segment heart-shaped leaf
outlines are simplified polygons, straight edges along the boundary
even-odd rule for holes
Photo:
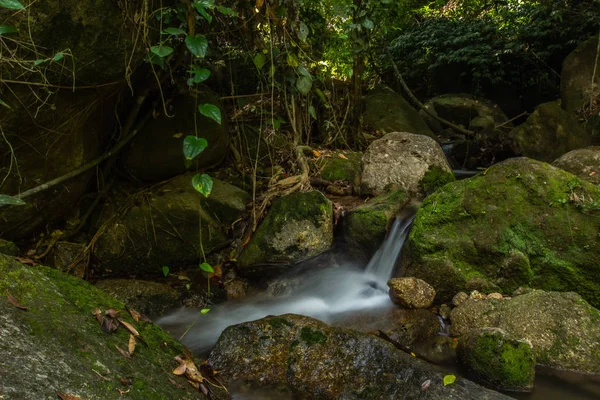
[[[17,29],[11,26],[4,25],[0,25],[0,36],[4,34],[14,33],[17,32]]]
[[[220,125],[222,121],[221,116],[221,111],[216,105],[207,103],[199,106],[199,112],[203,115],[212,119],[218,123]]]
[[[309,93],[312,87],[312,78],[308,76],[300,76],[297,81],[296,83],[296,87],[301,94],[306,95]]]
[[[197,35],[193,36],[186,36],[185,42],[187,47],[194,56],[204,58],[206,54],[208,47],[208,41],[204,35]]]
[[[158,45],[160,46],[152,46],[151,48],[151,52],[155,54],[159,57],[163,58],[171,54],[174,50],[174,49],[168,46]]]
[[[309,29],[307,25],[304,22],[300,22],[299,27],[298,34],[298,38],[303,42],[305,42],[307,38],[309,33]]]
[[[195,190],[196,190],[202,194],[206,197],[212,192],[213,182],[211,177],[205,174],[196,174],[192,179],[192,184]]]
[[[187,72],[193,74],[188,83],[192,82],[191,83],[190,87],[194,84],[202,83],[210,77],[211,73],[208,69],[199,67],[200,66],[194,66],[194,69]]]
[[[186,160],[192,160],[203,151],[207,147],[208,143],[206,139],[193,136],[187,136],[183,142],[183,152]]]
[[[0,8],[5,8],[19,10],[24,9],[24,7],[19,1],[15,0],[0,0]]]
[[[12,196],[1,194],[0,195],[0,206],[3,205],[22,205],[26,204],[24,201],[19,198]]]
[[[444,386],[446,386],[454,383],[456,379],[456,376],[451,374],[449,375],[445,375],[443,379]]]
[[[214,271],[213,267],[209,264],[205,262],[205,263],[200,264],[200,268],[204,271],[210,273],[214,273]]]
[[[257,53],[253,59],[253,62],[257,69],[260,70],[261,70],[265,63],[265,57],[262,53]]]

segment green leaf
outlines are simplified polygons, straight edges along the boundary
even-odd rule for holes
[[[205,262],[200,265],[200,268],[204,271],[209,273],[213,273],[215,272],[212,266],[209,264]]]
[[[299,27],[298,34],[298,38],[303,42],[305,42],[307,38],[309,33],[309,29],[307,25],[304,22],[300,22]]]
[[[17,29],[11,26],[4,25],[0,25],[0,36],[4,34],[13,33],[18,32]]]
[[[311,77],[311,75],[309,71],[304,67],[303,66],[299,66],[297,70],[300,75],[308,77]]]
[[[207,314],[210,310],[211,309],[205,308],[203,309],[201,309],[200,313],[203,315]]]
[[[186,32],[182,29],[174,27],[168,27],[170,28],[166,28],[162,33],[162,34],[175,35],[185,34]]]
[[[193,136],[187,136],[183,142],[183,152],[186,160],[192,160],[202,152],[209,145],[206,139]]]
[[[169,272],[169,267],[167,266],[163,266],[162,269],[163,274],[166,278],[168,276]]]
[[[211,73],[208,69],[199,67],[200,66],[194,66],[194,70],[187,71],[192,74],[192,78],[188,81],[188,85],[191,81],[190,87],[192,84],[196,84],[204,82],[206,80],[210,77]]]
[[[293,67],[298,67],[299,65],[299,61],[296,55],[292,54],[293,53],[288,53],[287,58],[287,62],[288,66]]]
[[[221,111],[216,105],[207,103],[199,106],[199,112],[203,115],[212,119],[215,121],[220,125],[222,121],[221,116]]]
[[[19,10],[24,9],[24,7],[19,1],[15,0],[0,0],[0,8],[5,8]]]
[[[301,94],[306,95],[309,93],[312,87],[312,78],[310,77],[305,76],[301,76],[297,79],[296,83],[296,87]]]
[[[238,15],[238,13],[232,9],[228,7],[220,6],[216,6],[217,10],[224,15],[237,17]]]
[[[8,109],[12,109],[8,104],[1,99],[0,100],[0,105],[7,107]]]
[[[165,66],[165,64],[164,59],[155,54],[151,52],[152,53],[148,53],[146,60],[152,64],[160,66],[163,70]]]
[[[212,9],[214,6],[214,0],[195,0],[194,3],[194,5],[195,7],[199,5],[205,8]]]
[[[374,27],[374,23],[372,21],[367,18],[364,18],[366,19],[362,21],[362,26],[367,29],[372,30]]]
[[[65,55],[61,52],[57,52],[59,53],[56,53],[52,59],[52,60],[57,62],[58,61],[62,60],[64,56]]]
[[[186,46],[194,56],[199,57],[205,58],[208,47],[208,42],[205,36],[203,35],[190,36],[188,35],[185,40]]]
[[[260,71],[264,65],[266,61],[265,57],[262,53],[257,53],[253,59],[253,62],[257,69]]]
[[[192,184],[195,190],[196,190],[202,194],[206,197],[212,192],[213,182],[211,177],[205,174],[196,174],[192,179]]]
[[[8,195],[0,194],[0,206],[5,205],[25,205],[26,203],[22,200],[19,198],[12,196]]]
[[[207,12],[205,8],[206,7],[200,6],[202,5],[195,4],[195,7],[199,14],[203,16],[207,21],[209,24],[212,23],[212,16],[209,14]]]
[[[309,115],[314,119],[317,120],[317,116],[315,108],[311,105],[310,107],[309,105],[308,111]]]
[[[174,49],[168,46],[160,45],[158,46],[152,46],[151,48],[151,52],[159,57],[163,58],[173,53]]]
[[[443,380],[444,386],[446,386],[454,383],[456,379],[456,376],[451,374],[452,375],[448,375],[444,376]]]
[[[47,59],[38,59],[33,61],[34,66],[37,66],[49,60]]]

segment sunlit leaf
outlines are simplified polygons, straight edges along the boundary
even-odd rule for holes
[[[203,315],[207,314],[210,310],[211,309],[205,308],[203,309],[201,309],[200,313]]]
[[[18,32],[17,29],[11,26],[4,25],[0,25],[0,36],[4,34],[6,34]]]
[[[203,271],[211,273],[214,273],[214,270],[212,266],[208,263],[204,262],[205,263],[200,264],[200,267]]]
[[[321,153],[317,150],[313,150],[313,155],[318,158],[319,157],[321,156]]]
[[[213,185],[213,182],[211,177],[205,174],[196,174],[192,179],[192,184],[195,190],[207,197],[211,193]]]
[[[24,201],[19,198],[12,196],[1,194],[0,195],[0,206],[5,205],[22,205],[26,204]],[[8,107],[9,106],[5,104],[0,103],[0,104],[4,105]]]
[[[0,8],[4,8],[11,9],[19,10],[24,9],[24,7],[19,1],[15,0],[0,0]]]
[[[253,62],[257,69],[260,70],[261,70],[264,65],[266,61],[265,57],[262,53],[257,53],[253,59]]]
[[[443,380],[444,386],[446,386],[454,383],[456,379],[456,376],[451,374],[449,375],[444,376]]]
[[[174,27],[168,27],[170,28],[166,28],[162,33],[162,34],[175,35],[185,34],[186,32],[182,29]]]
[[[221,124],[221,111],[216,105],[207,103],[199,106],[199,112],[203,115],[212,119],[218,123],[219,124]]]
[[[296,83],[296,87],[301,94],[306,95],[309,93],[312,87],[312,78],[310,77],[304,76],[300,76],[297,81]]]
[[[169,272],[169,267],[167,266],[163,266],[162,269],[163,274],[166,278],[168,276]]]
[[[309,33],[309,29],[307,25],[303,22],[300,22],[299,27],[298,33],[298,37],[301,41],[305,42],[307,38]]]
[[[160,46],[152,46],[151,48],[151,52],[159,57],[163,58],[173,53],[174,49],[168,46],[158,45]]]
[[[193,136],[187,136],[183,142],[183,151],[184,155],[187,160],[192,160],[202,152],[208,146],[208,142],[204,138],[200,138]]]
[[[201,57],[201,58],[205,57],[208,47],[208,41],[204,35],[200,35],[190,36],[188,35],[185,40],[186,46],[195,57]]]
[[[317,120],[317,116],[315,108],[311,105],[310,107],[309,105],[308,111],[309,115],[314,119]]]
[[[52,59],[52,60],[56,62],[62,60],[64,56],[65,55],[61,52],[57,52],[59,53],[56,53]]]
[[[211,9],[214,7],[214,0],[195,0],[194,2],[194,6],[199,5],[206,8]]]

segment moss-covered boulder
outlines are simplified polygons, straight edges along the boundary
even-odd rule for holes
[[[346,214],[343,220],[343,229],[345,240],[350,244],[350,248],[362,251],[369,257],[374,254],[383,242],[388,230],[401,209],[409,203],[411,197],[403,190],[394,190],[369,200],[365,203],[350,210]]]
[[[552,164],[553,165],[575,175],[581,179],[586,180],[594,184],[599,185],[600,183],[600,147],[593,146],[587,148],[574,150],[567,153],[555,160]]]
[[[149,316],[155,316],[162,315],[167,309],[177,307],[180,299],[177,291],[169,286],[158,282],[128,279],[108,279],[97,282],[95,286],[137,311]]]
[[[425,199],[417,214],[413,227],[406,243],[400,268],[405,276],[418,277],[433,285],[440,301],[448,301],[458,292],[467,288],[489,292],[500,291],[510,293],[520,286],[530,286],[547,290],[576,291],[593,305],[600,305],[600,284],[596,278],[600,272],[600,249],[599,244],[600,224],[596,221],[600,211],[594,200],[600,198],[600,188],[548,164],[524,158],[514,158],[493,166],[485,173],[466,180],[448,184]]]
[[[527,341],[513,337],[499,328],[482,328],[473,330],[460,338],[457,349],[458,362],[470,372],[469,377],[477,382],[488,385],[500,390],[530,392],[534,386],[536,360],[531,344]]]
[[[434,134],[417,112],[401,95],[384,85],[380,85],[373,91],[367,95],[365,102],[365,110],[363,116],[363,123],[380,135],[382,135],[393,132],[407,132],[434,137]]]
[[[58,392],[92,400],[117,399],[122,398],[118,390],[127,391],[127,397],[134,399],[176,399],[201,397],[183,378],[173,375],[172,370],[179,365],[172,357],[183,354],[182,346],[157,326],[143,321],[135,323],[125,310],[123,304],[88,283],[50,268],[25,266],[6,256],[0,255],[0,319],[0,393],[10,399],[56,399]],[[133,325],[147,344],[138,343],[130,359],[124,358],[115,347],[128,348],[129,332],[121,326],[112,334],[105,333],[92,313],[95,308],[121,310],[120,318]],[[22,305],[29,308],[25,311],[17,308],[7,300],[7,292]],[[222,391],[214,390],[217,398],[228,398]],[[181,388],[169,383],[169,378],[180,384]]]
[[[251,239],[238,258],[238,265],[242,274],[253,274],[262,269],[258,264],[278,263],[289,264],[315,256],[325,251],[333,244],[333,217],[332,204],[319,190],[301,193],[295,193],[281,197],[274,201],[265,218]]]
[[[560,156],[572,150],[589,146],[592,138],[575,116],[564,111],[559,100],[538,105],[534,112],[527,118],[526,122],[513,129],[509,134],[512,146],[516,154],[547,162],[551,162]]]
[[[124,165],[132,176],[143,181],[160,181],[171,178],[186,171],[185,158],[182,150],[185,137],[190,136],[197,136],[207,140],[209,147],[193,160],[191,168],[195,169],[218,165],[224,158],[228,149],[229,139],[225,110],[214,93],[206,86],[201,85],[198,93],[177,96],[171,104],[171,115],[167,116],[162,114],[156,119],[146,124],[142,130],[123,154]],[[207,103],[217,105],[221,109],[222,123],[220,124],[198,112],[198,105]]]
[[[19,252],[19,250],[18,246],[14,243],[13,242],[2,239],[0,239],[0,254],[3,254],[13,256],[17,256]]]
[[[191,184],[192,174],[187,174],[176,177],[164,184],[128,196],[115,203],[113,208],[107,207],[100,219],[100,226],[94,248],[94,254],[98,261],[99,267],[97,272],[105,276],[130,276],[140,278],[147,276],[161,276],[163,266],[180,266],[195,262],[204,254],[209,254],[213,251],[219,249],[228,243],[227,231],[232,223],[243,214],[250,199],[250,195],[236,187],[215,179],[211,194],[206,198],[195,190]]]
[[[494,327],[502,329],[514,337],[528,340],[532,345],[538,364],[555,368],[593,374],[600,374],[600,311],[592,307],[577,294],[570,292],[563,293],[535,290],[509,299],[487,299],[483,300],[469,299],[453,310],[451,314],[451,334],[462,337],[472,330],[487,327]]]
[[[213,367],[224,370],[224,378],[230,381],[237,380],[259,382],[263,385],[286,385],[300,398],[323,399],[381,399],[418,398],[424,395],[422,386],[428,379],[430,383],[426,391],[427,399],[504,399],[508,397],[480,386],[460,377],[453,385],[443,386],[443,374],[428,364],[394,348],[391,344],[377,337],[347,329],[330,327],[324,323],[308,317],[288,314],[276,317],[272,316],[232,326],[225,330],[210,355],[209,361]]]
[[[323,157],[318,161],[321,166],[321,177],[325,180],[333,182],[336,181],[342,181],[347,182],[358,188],[360,182],[361,162],[363,153],[357,152],[353,152],[333,151],[330,157],[325,158]]]
[[[363,166],[361,188],[362,194],[372,194],[377,195],[385,192],[386,187],[391,184],[395,184],[412,195],[424,195],[423,179],[432,187],[432,182],[441,179],[446,180],[454,180],[452,170],[447,161],[443,151],[437,142],[429,137],[405,132],[394,132],[372,142],[363,156]],[[437,178],[431,179],[433,173]]]
[[[561,97],[563,109],[570,113],[577,114],[582,116],[597,108],[600,95],[600,74],[595,73],[600,66],[600,62],[597,57],[598,36],[594,36],[581,44],[564,59],[561,74]],[[595,104],[590,104],[591,99]]]

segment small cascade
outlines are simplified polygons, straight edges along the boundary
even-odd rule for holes
[[[182,341],[190,349],[201,352],[209,350],[216,342],[222,331],[228,326],[265,317],[269,315],[278,315],[288,313],[300,314],[316,318],[326,322],[331,322],[338,316],[352,312],[387,308],[392,305],[388,295],[387,281],[392,275],[414,217],[397,218],[387,238],[364,270],[355,265],[346,265],[318,270],[307,271],[302,274],[298,284],[284,295],[275,297],[266,295],[245,299],[240,303],[225,303],[213,307],[209,313],[201,316],[198,310],[182,309],[161,318],[158,323],[178,337],[182,335],[193,324],[192,328],[186,333]]]

